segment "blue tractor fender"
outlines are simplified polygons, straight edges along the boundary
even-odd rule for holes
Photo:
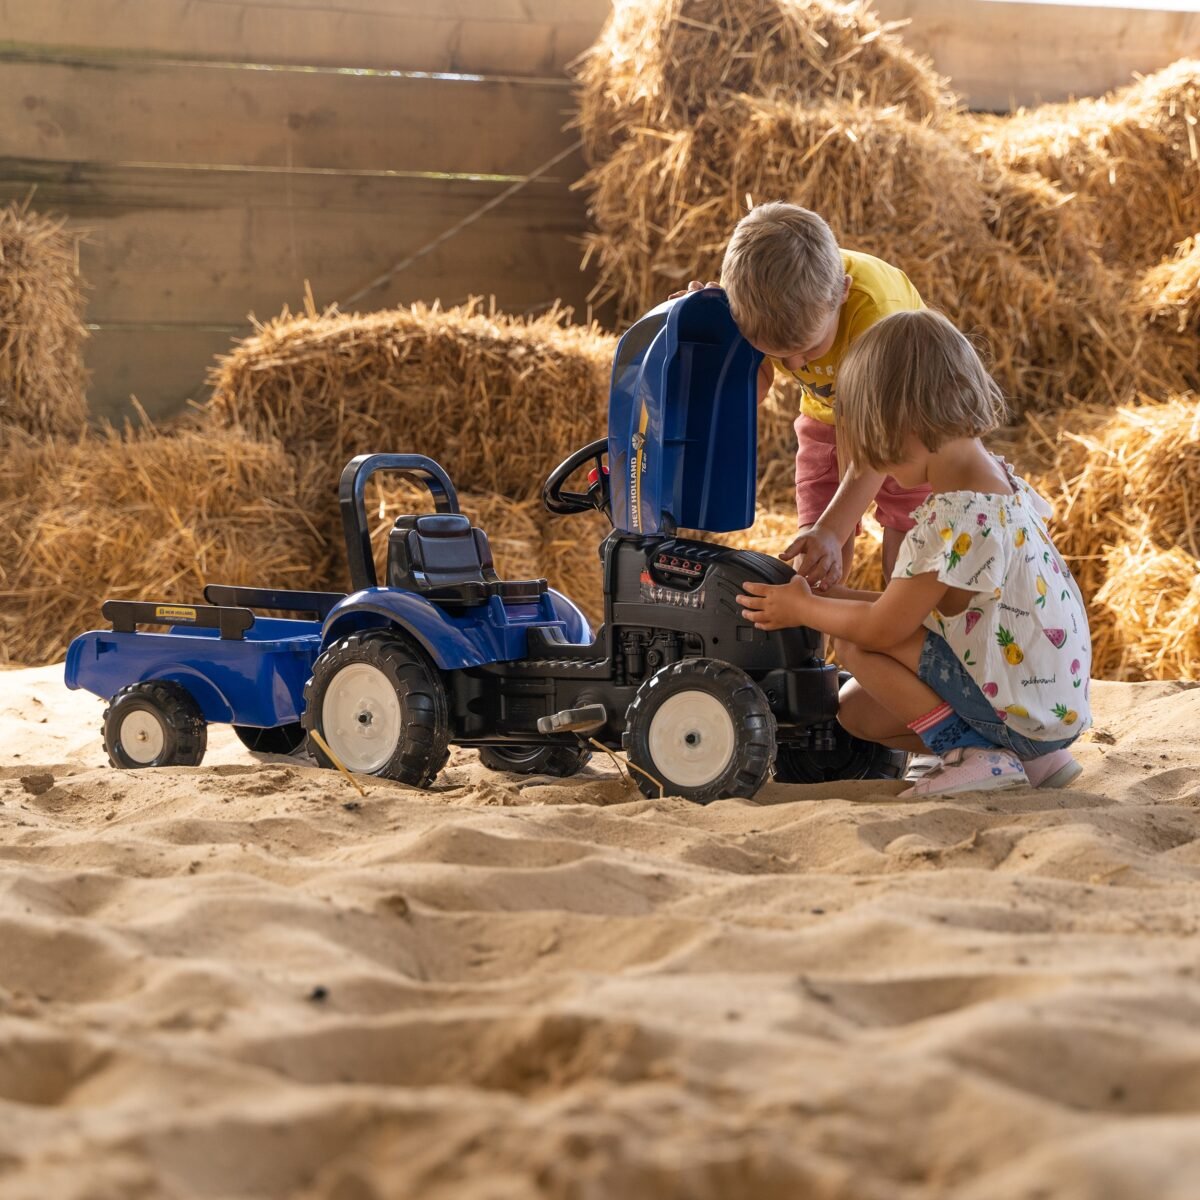
[[[535,604],[508,607],[495,595],[484,604],[459,611],[448,611],[415,592],[389,588],[372,587],[350,594],[329,612],[322,630],[322,649],[349,635],[368,629],[396,626],[412,636],[440,669],[449,670],[483,666],[494,662],[518,660],[527,654],[527,630],[532,626],[557,626],[569,642],[590,642],[592,633],[584,615],[564,596],[550,590]]]

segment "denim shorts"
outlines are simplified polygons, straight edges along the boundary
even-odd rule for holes
[[[1064,739],[1048,741],[1035,741],[1014,730],[997,718],[995,708],[969,673],[945,638],[937,633],[927,630],[918,665],[918,677],[952,708],[957,715],[977,732],[994,744],[1010,751],[1024,761],[1070,746],[1077,738],[1078,733]]]

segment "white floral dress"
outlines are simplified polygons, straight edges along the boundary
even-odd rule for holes
[[[1046,531],[1045,520],[1052,511],[1046,501],[1000,459],[1015,491],[1012,495],[963,491],[933,494],[912,513],[916,524],[901,545],[894,574],[897,578],[934,572],[947,585],[975,593],[966,610],[951,617],[933,611],[923,624],[943,636],[993,706],[1000,721],[1032,740],[1049,741],[1072,738],[1091,724],[1088,696],[1091,659],[1091,645],[1085,607],[1078,587]]]

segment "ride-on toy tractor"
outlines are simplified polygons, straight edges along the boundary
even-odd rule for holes
[[[608,436],[576,451],[551,473],[542,492],[545,506],[556,515],[600,510],[614,528],[600,547],[605,622],[594,637],[580,609],[542,580],[506,581],[497,576],[486,535],[461,514],[453,485],[437,462],[416,454],[373,454],[355,457],[343,471],[338,494],[353,592],[342,595],[208,586],[206,607],[110,601],[103,607],[114,628],[77,637],[67,655],[66,682],[112,699],[105,716],[105,742],[113,765],[132,767],[200,762],[207,722],[230,722],[252,749],[291,752],[305,739],[318,762],[425,786],[435,780],[453,743],[477,748],[486,767],[515,773],[570,776],[589,759],[589,742],[625,750],[643,793],[678,795],[700,802],[755,794],[772,773],[782,782],[897,775],[902,756],[847,735],[836,722],[839,675],[824,659],[822,637],[805,627],[764,633],[742,619],[734,599],[745,580],[786,583],[792,570],[776,558],[677,534],[679,529],[727,533],[752,525],[755,505],[757,352],[739,335],[722,292],[708,289],[661,305],[628,330],[619,343],[612,373]],[[364,504],[366,482],[379,471],[399,472],[429,488],[431,511],[397,517],[388,537],[386,580],[378,581]],[[255,616],[253,607],[313,613],[306,621]],[[166,634],[137,632],[138,623],[170,624]],[[567,490],[573,477],[588,467],[586,490]]]

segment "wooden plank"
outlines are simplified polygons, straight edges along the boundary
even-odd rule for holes
[[[531,81],[505,82],[244,68],[212,65],[30,63],[0,60],[0,118],[8,155],[64,161],[91,159],[100,148],[108,161],[183,164],[237,164],[342,169],[365,168],[519,176],[529,172],[575,140],[561,129],[573,111],[569,90],[556,84]]]
[[[34,182],[38,207],[65,214],[90,233],[81,250],[81,267],[90,289],[88,318],[98,322],[168,322],[239,323],[252,311],[264,317],[302,301],[306,279],[322,305],[350,295],[398,261],[426,245],[496,195],[503,185],[470,181],[350,176],[58,166],[0,160],[0,201],[27,195]],[[513,313],[546,307],[559,297],[583,314],[593,275],[579,271],[581,237],[586,225],[583,198],[562,185],[530,184],[362,300],[360,307],[373,308],[419,300],[457,303],[472,295],[494,294],[500,307]]]
[[[227,351],[232,341],[231,333],[184,325],[179,327],[123,328],[93,330],[85,346],[85,363],[92,374],[88,391],[89,407],[93,417],[117,424],[136,414],[130,396],[135,395],[152,420],[159,421],[183,411],[189,399],[202,399],[206,392],[204,385],[207,370],[217,354]]]
[[[561,75],[566,64],[594,42],[611,7],[610,0],[446,0],[437,5],[415,0],[195,0],[0,0],[0,26],[7,42],[187,58],[514,75]]]
[[[1132,74],[1155,71],[1181,58],[1200,54],[1200,13],[976,0],[874,0],[873,6],[884,20],[912,20],[900,34],[910,47],[929,56],[974,109],[997,111],[1078,96],[1098,95],[1131,81]]]

